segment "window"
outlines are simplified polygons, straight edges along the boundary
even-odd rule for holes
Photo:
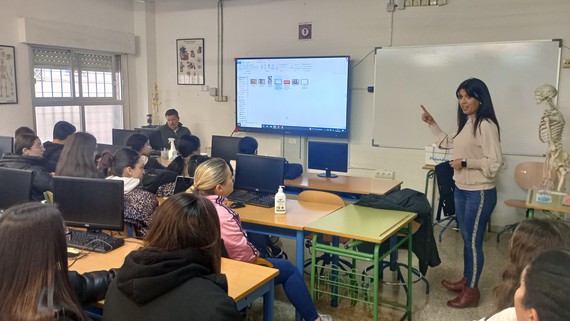
[[[117,54],[79,51],[60,49],[32,47],[34,94],[33,101],[37,134],[43,141],[52,140],[53,127],[57,121],[64,120],[74,124],[81,131],[86,131],[96,136],[99,143],[112,144],[111,128],[123,128],[123,112],[121,56]]]

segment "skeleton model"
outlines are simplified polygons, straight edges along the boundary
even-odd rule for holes
[[[537,104],[546,103],[546,108],[539,125],[539,137],[542,142],[548,144],[548,150],[545,161],[543,176],[542,188],[552,190],[554,186],[554,183],[551,174],[554,168],[556,170],[557,180],[556,191],[562,191],[566,175],[570,168],[568,153],[563,150],[562,143],[562,139],[565,122],[563,116],[553,102],[558,92],[552,85],[542,85],[535,90],[535,96]]]
[[[159,98],[158,87],[157,83],[155,83],[153,87],[153,92],[151,97],[152,99],[152,118],[153,116],[152,123],[154,124],[158,124],[160,123],[159,114],[159,108],[161,104],[161,102]]]

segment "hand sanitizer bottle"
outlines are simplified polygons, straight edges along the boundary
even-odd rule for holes
[[[279,186],[278,192],[275,195],[275,214],[286,214],[286,196],[284,192],[283,191],[283,186]]]
[[[177,151],[175,147],[175,138],[168,138],[168,141],[170,145],[170,148],[168,152],[168,158],[169,160],[173,160],[177,155]]]

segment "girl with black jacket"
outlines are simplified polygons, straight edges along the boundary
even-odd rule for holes
[[[53,179],[51,174],[47,168],[47,161],[42,157],[44,149],[38,136],[34,134],[20,134],[15,139],[14,147],[16,153],[5,155],[0,161],[0,167],[27,170],[34,172],[32,187],[31,200],[40,201],[44,199],[43,193],[53,189]]]
[[[180,193],[167,199],[156,211],[148,234],[145,240],[145,247],[128,255],[115,280],[111,283],[105,301],[104,320],[138,321],[153,320],[199,320],[238,321],[243,320],[237,309],[234,301],[227,293],[228,286],[225,275],[220,274],[221,266],[221,249],[222,245],[219,222],[215,208],[209,200],[192,194]]]
[[[2,302],[0,306],[0,320],[77,321],[88,320],[80,305],[95,302],[103,298],[110,283],[115,274],[113,272],[103,271],[81,274],[68,270],[67,255],[64,225],[60,212],[54,206],[34,202],[14,206],[6,210],[0,217],[0,288],[0,295]]]

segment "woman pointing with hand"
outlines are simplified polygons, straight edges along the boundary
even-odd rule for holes
[[[497,200],[495,179],[502,161],[502,155],[500,143],[500,127],[496,117],[489,90],[484,82],[475,78],[465,80],[459,85],[456,91],[456,96],[458,100],[457,113],[457,121],[458,129],[454,135],[449,135],[442,131],[433,117],[422,104],[422,121],[428,124],[438,146],[443,149],[453,149],[453,160],[448,163],[454,170],[454,179],[456,187],[454,192],[455,210],[458,224],[464,243],[464,267],[463,276],[459,281],[451,280],[443,280],[442,284],[451,291],[460,293],[457,297],[447,302],[450,307],[458,308],[475,307],[479,305],[480,293],[478,289],[478,282],[483,269],[484,257],[482,244],[485,228],[489,221]]]

